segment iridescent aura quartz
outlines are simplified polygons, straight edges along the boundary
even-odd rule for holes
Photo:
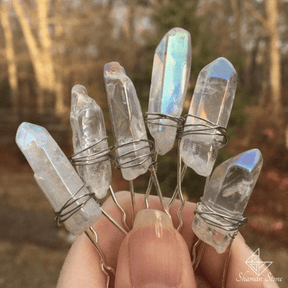
[[[188,83],[190,75],[191,61],[191,53],[192,53],[190,33],[181,28],[174,28],[167,32],[157,47],[155,52],[154,59],[148,109],[148,113],[159,113],[177,117],[181,115],[187,90]],[[177,128],[161,125],[160,124],[177,125],[172,120],[166,119],[152,120],[152,124],[150,120],[158,116],[148,115],[148,128],[155,141],[156,152],[163,155],[172,149],[175,140]]]
[[[198,76],[193,96],[188,113],[208,120],[217,125],[226,128],[228,123],[235,95],[237,84],[237,74],[232,64],[226,58],[218,58],[203,68]],[[202,133],[212,133],[212,135],[205,135],[197,133],[195,130],[203,129],[207,123],[203,120],[188,116],[185,125],[184,133],[190,131],[193,133],[182,137],[180,148],[182,159],[186,165],[193,169],[197,174],[208,177],[211,174],[223,137],[215,135],[219,131],[213,130],[201,132]]]
[[[96,197],[101,199],[106,196],[108,188],[111,182],[112,173],[111,168],[110,159],[92,156],[98,153],[101,157],[101,151],[107,151],[108,145],[107,139],[100,141],[106,137],[106,133],[105,124],[101,108],[98,106],[95,100],[88,96],[86,88],[81,85],[76,85],[72,88],[71,97],[71,108],[70,119],[73,135],[73,142],[74,154],[85,149],[86,150],[75,157],[87,157],[88,161],[83,161],[82,165],[77,166],[78,173],[85,182],[88,190],[95,193]],[[99,160],[100,162],[93,164],[95,161]],[[92,148],[86,149],[92,146],[95,145]],[[96,145],[93,144],[100,142]]]
[[[197,205],[196,213],[192,228],[197,237],[206,243],[213,246],[219,253],[223,253],[231,242],[233,240],[231,236],[238,230],[236,226],[216,214],[206,214],[206,212],[213,211],[219,213],[227,219],[230,218],[237,220],[243,220],[243,214],[248,202],[261,170],[263,161],[261,153],[258,149],[253,149],[243,153],[224,162],[217,167],[213,173],[208,183],[205,188],[204,195],[201,200]],[[211,223],[217,224],[213,226]],[[215,226],[223,227],[220,228]]]
[[[90,192],[84,186],[79,192],[79,189],[83,186],[83,182],[76,172],[67,158],[54,140],[45,128],[32,124],[23,122],[18,128],[16,136],[16,142],[22,152],[26,158],[34,172],[34,176],[38,184],[56,212],[58,212],[68,200],[72,197],[73,200]],[[94,224],[101,214],[100,206],[91,198],[86,204],[66,221],[64,223],[67,229],[74,235],[79,235],[89,227]],[[75,202],[69,207],[63,210],[63,214],[72,210],[80,204],[84,202],[87,198],[83,197]],[[78,191],[77,196],[72,196]]]
[[[148,143],[144,141],[137,142],[137,140],[147,140],[146,130],[141,108],[133,83],[127,76],[123,67],[118,62],[110,62],[104,66],[104,76],[111,120],[116,150],[115,152],[117,157],[119,157],[119,162],[123,178],[127,180],[132,180],[147,171],[151,163],[151,158],[144,155],[149,155],[150,149],[146,148]]]

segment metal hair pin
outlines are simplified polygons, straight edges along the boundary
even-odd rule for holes
[[[144,139],[135,140],[130,142],[125,143],[116,147],[112,151],[112,157],[115,167],[119,169],[128,169],[136,167],[140,167],[142,165],[147,161],[151,161],[153,153],[154,145],[152,141]],[[133,181],[129,179],[129,184],[131,199],[132,210],[133,220],[135,217],[135,194]],[[121,154],[117,152],[121,149],[128,151]],[[151,151],[148,154],[147,151]],[[139,148],[134,148],[135,146]]]
[[[206,179],[205,189],[201,202],[197,203],[192,228],[198,239],[192,247],[192,263],[195,271],[198,267],[206,245],[212,245],[219,254],[228,251],[222,278],[222,286],[224,288],[228,269],[230,248],[239,228],[247,222],[243,214],[262,167],[262,155],[258,149],[252,149],[225,161],[212,172],[219,148],[228,144],[227,126],[235,95],[237,83],[237,74],[232,64],[226,59],[221,57],[208,64],[199,72],[188,114],[181,117],[190,75],[192,47],[190,33],[182,28],[172,28],[162,39],[155,51],[148,107],[144,120],[135,88],[122,66],[116,62],[107,63],[104,67],[104,78],[115,146],[108,146],[104,117],[101,109],[94,99],[88,96],[86,88],[81,85],[75,85],[71,92],[71,111],[70,118],[73,135],[72,139],[74,152],[69,161],[47,130],[40,126],[24,122],[19,126],[16,137],[16,142],[34,171],[36,180],[53,207],[55,212],[55,220],[58,225],[64,224],[68,231],[75,235],[79,235],[84,232],[94,245],[100,257],[100,266],[107,279],[105,287],[109,287],[111,273],[115,275],[115,270],[107,264],[105,257],[98,244],[98,236],[93,226],[102,214],[125,235],[130,229],[127,224],[127,214],[118,201],[111,185],[111,160],[121,171],[123,178],[129,182],[132,211],[132,225],[135,217],[135,192],[133,180],[149,170],[151,174],[144,197],[145,208],[149,209],[149,197],[154,183],[162,208],[171,219],[169,209],[178,196],[180,203],[177,214],[179,220],[178,231],[183,227],[182,211],[185,205],[185,200],[182,190],[182,181],[188,166]],[[177,138],[177,185],[169,202],[165,203],[157,175],[157,155],[164,155],[172,149],[175,143]],[[106,196],[108,189],[115,204],[122,213],[123,227],[102,208],[100,200]],[[150,141],[147,136],[145,122],[154,140]],[[77,173],[70,163],[76,166]]]

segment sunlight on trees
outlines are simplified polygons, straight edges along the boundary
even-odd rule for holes
[[[284,47],[288,47],[286,34],[288,25],[287,20],[288,1],[265,0],[261,1],[219,0],[210,1],[164,0],[87,0],[72,1],[54,0],[1,0],[1,27],[0,32],[3,39],[1,54],[6,67],[0,75],[0,81],[9,83],[10,99],[3,104],[12,109],[17,120],[20,107],[22,112],[30,109],[33,115],[49,115],[67,123],[67,114],[70,104],[70,89],[77,82],[92,88],[92,95],[105,106],[102,70],[106,62],[117,60],[124,66],[137,83],[142,102],[146,102],[150,83],[151,61],[154,52],[153,48],[167,31],[174,26],[179,26],[191,31],[193,45],[192,76],[190,80],[190,89],[194,87],[198,72],[205,65],[217,57],[225,56],[234,64],[239,75],[239,90],[247,95],[244,102],[248,105],[267,107],[284,126],[287,121],[288,101],[285,97],[287,86],[284,73],[288,73],[283,67],[287,60]],[[0,92],[7,94],[7,89],[2,85]]]

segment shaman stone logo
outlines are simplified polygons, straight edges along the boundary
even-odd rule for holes
[[[272,261],[262,261],[260,258],[260,248],[259,248],[244,262],[259,276],[274,262]]]

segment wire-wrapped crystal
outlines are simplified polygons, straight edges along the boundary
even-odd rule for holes
[[[127,76],[123,67],[118,62],[110,62],[104,66],[104,76],[106,89],[108,100],[110,116],[116,149],[115,150],[117,161],[119,164],[124,179],[128,180],[132,180],[147,171],[151,163],[150,151],[148,143],[147,134],[141,108],[133,83]]]
[[[191,48],[191,37],[189,32],[181,28],[174,28],[167,32],[157,47],[155,52],[154,59],[148,109],[148,113],[164,114],[175,117],[179,117],[182,112],[187,90],[188,83],[190,75],[192,46]],[[155,148],[158,154],[163,155],[172,149],[175,139],[178,124],[168,118],[156,119],[158,115],[148,114],[147,121],[149,130],[155,141]],[[160,124],[172,125],[172,127],[162,125]]]
[[[22,152],[26,158],[34,172],[34,176],[38,184],[56,212],[60,211],[69,199],[72,200],[67,208],[63,210],[61,214],[64,215],[72,211],[82,204],[84,205],[76,212],[64,222],[67,229],[74,235],[79,235],[89,227],[94,224],[101,214],[100,206],[91,197],[88,201],[86,196],[89,192],[73,167],[65,155],[45,128],[32,124],[24,122],[18,128],[16,136],[16,142]]]
[[[239,227],[245,223],[245,219],[243,215],[248,202],[261,170],[263,161],[261,152],[257,149],[252,149],[227,160],[218,166],[213,173],[205,189],[201,202],[197,203],[196,212],[192,228],[195,234],[204,242],[211,245],[216,249],[218,253],[223,253],[231,242]]]
[[[85,182],[88,190],[95,193],[96,197],[100,199],[106,196],[108,188],[111,182],[112,173],[110,159],[101,151],[107,151],[108,147],[108,143],[106,135],[106,130],[102,110],[97,104],[95,100],[88,96],[86,88],[81,85],[76,85],[72,88],[71,97],[71,108],[70,119],[73,135],[73,143],[74,153],[80,153],[74,158],[79,160],[77,166],[78,173]]]
[[[197,116],[212,122],[213,124],[192,116],[187,117],[184,128],[184,135],[181,141],[180,148],[182,159],[186,165],[192,168],[197,174],[208,177],[211,174],[216,158],[218,151],[222,144],[223,136],[219,136],[219,131],[213,128],[215,125],[226,128],[228,123],[235,95],[237,84],[237,74],[232,64],[226,59],[221,57],[213,61],[202,69],[198,77],[195,88],[189,111],[189,115]]]

